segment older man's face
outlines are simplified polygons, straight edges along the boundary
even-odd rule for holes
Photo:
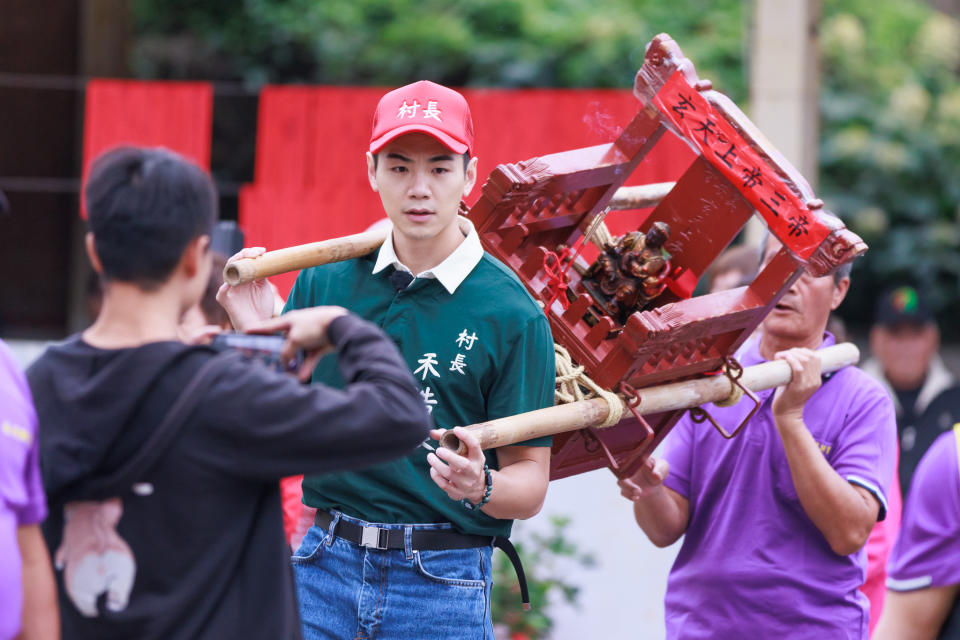
[[[838,284],[832,276],[814,277],[804,273],[789,289],[762,323],[763,332],[780,340],[800,344],[816,340],[824,331],[831,311],[837,307],[843,299],[849,286],[849,278],[844,278]],[[764,265],[772,259],[779,250],[781,245],[775,238],[771,238],[764,251]]]

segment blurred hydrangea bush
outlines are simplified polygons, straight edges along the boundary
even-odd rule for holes
[[[819,192],[829,207],[870,244],[870,252],[854,267],[854,286],[840,314],[859,326],[870,322],[874,299],[879,290],[909,280],[927,290],[938,312],[943,330],[954,339],[960,338],[960,324],[946,321],[960,313],[960,72],[960,22],[916,0],[825,0],[820,42],[823,70],[821,101],[821,170]]]

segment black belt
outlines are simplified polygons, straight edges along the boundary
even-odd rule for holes
[[[391,529],[372,526],[363,526],[340,518],[333,532],[333,535],[358,545],[383,550],[405,548],[405,534],[404,529],[395,528]],[[415,550],[443,550],[473,548],[491,545],[494,541],[491,536],[469,535],[450,530],[430,530],[414,528],[411,533],[411,547]],[[315,517],[315,525],[324,530],[328,530],[333,517],[329,512],[318,510]]]
[[[526,611],[530,609],[529,595],[524,571],[518,553],[508,539],[488,536],[465,534],[450,530],[431,530],[415,528],[411,532],[411,549],[416,550],[444,550],[474,548],[492,545],[500,549],[508,556],[517,574],[520,587],[523,607]],[[393,549],[400,550],[405,549],[405,530],[401,528],[385,528],[373,526],[363,526],[340,518],[334,528],[333,535],[357,545],[382,550]],[[317,510],[315,517],[315,525],[327,532],[334,517],[327,511]]]

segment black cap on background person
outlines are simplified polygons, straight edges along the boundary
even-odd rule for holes
[[[870,331],[870,345],[873,358],[879,362],[878,377],[884,380],[896,394],[912,394],[912,396],[899,398],[901,415],[916,403],[917,396],[929,377],[931,366],[935,359],[939,363],[938,353],[940,338],[939,331],[927,302],[918,289],[912,286],[901,286],[884,292],[877,300],[873,325]]]
[[[878,298],[875,313],[875,324],[890,328],[903,324],[921,326],[934,323],[934,317],[924,297],[913,286],[902,286],[887,291]]]

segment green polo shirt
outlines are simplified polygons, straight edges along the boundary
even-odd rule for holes
[[[322,305],[340,305],[379,325],[396,343],[420,387],[424,401],[437,427],[445,428],[476,423],[546,407],[553,404],[555,368],[552,337],[546,317],[515,275],[505,266],[485,252],[451,294],[449,280],[418,276],[405,290],[397,292],[389,279],[394,267],[381,268],[374,274],[378,252],[360,258],[301,271],[286,304],[286,310]],[[450,498],[430,479],[426,448],[420,447],[406,457],[358,471],[308,477],[303,481],[304,504],[321,509],[335,509],[370,522],[393,523],[451,522],[462,532],[507,537],[513,521],[495,519],[478,510],[469,510]],[[313,381],[343,388],[334,354],[324,358],[314,372]],[[551,446],[551,437],[521,443],[528,446]],[[497,468],[495,452],[486,451],[489,467]],[[464,242],[480,243],[474,231]]]

